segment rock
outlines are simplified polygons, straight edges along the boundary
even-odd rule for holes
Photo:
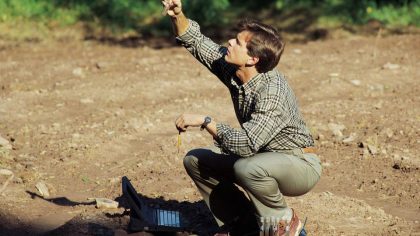
[[[0,149],[12,150],[12,146],[9,141],[1,136],[0,137]]]
[[[293,52],[296,54],[301,54],[302,52],[302,50],[300,49],[293,49]]]
[[[95,102],[91,99],[89,98],[85,98],[83,99],[82,100],[81,98],[80,103],[85,104],[91,104]]]
[[[355,141],[357,137],[357,134],[355,133],[351,133],[349,137],[345,138],[342,142],[346,144],[349,144]]]
[[[386,69],[395,70],[400,68],[400,65],[396,64],[393,64],[389,62],[385,64],[381,67],[384,69]]]
[[[4,175],[8,176],[9,175],[13,175],[13,172],[7,169],[0,169],[0,175]]]
[[[109,181],[111,184],[115,184],[120,183],[121,179],[120,177],[113,177],[115,178],[110,178]]]
[[[108,64],[105,62],[96,62],[95,65],[96,68],[99,69],[105,69],[103,68],[107,67]]]
[[[37,183],[36,186],[37,189],[41,195],[41,196],[45,197],[49,197],[50,195],[49,190],[47,186],[44,181],[41,181]]]
[[[83,77],[84,75],[82,68],[78,67],[78,68],[73,69],[72,74],[78,77]]]
[[[383,105],[383,101],[381,101],[377,103],[374,105],[375,108],[379,110],[380,109],[381,109]]]
[[[330,123],[329,122],[328,127],[333,134],[335,136],[339,138],[342,138],[343,137],[342,130],[346,129],[345,128],[345,126],[341,124]]]
[[[368,157],[368,156],[370,152],[368,149],[364,149],[363,151],[363,155],[364,157]]]
[[[114,201],[110,199],[102,198],[95,198],[96,203],[96,207],[100,209],[102,208],[111,209],[117,209],[118,207],[118,202]]]
[[[385,133],[388,138],[392,138],[394,134],[393,130],[390,128],[386,128]]]
[[[367,148],[370,154],[371,153],[372,155],[376,155],[378,152],[378,148],[372,145],[369,145],[368,143]]]
[[[339,77],[339,73],[331,73],[330,72],[329,77]]]
[[[322,195],[327,196],[333,196],[334,194],[332,192],[326,191],[322,193],[324,194]]]
[[[351,83],[356,86],[360,86],[361,85],[361,81],[359,80],[350,80],[350,84]]]
[[[330,167],[331,165],[331,163],[327,162],[323,162],[322,165],[324,167]]]
[[[15,177],[13,180],[14,183],[19,184],[23,184],[23,179],[19,177]]]

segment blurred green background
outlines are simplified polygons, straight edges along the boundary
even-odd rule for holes
[[[184,10],[187,16],[198,21],[203,27],[222,35],[227,33],[221,30],[245,17],[259,19],[274,25],[287,32],[299,32],[311,27],[333,27],[345,25],[363,25],[374,21],[386,27],[394,27],[420,26],[420,0],[284,0],[266,0],[250,1],[228,0],[183,0]],[[31,25],[35,24],[40,29],[48,29],[79,25],[83,25],[84,29],[93,34],[98,31],[114,34],[123,34],[127,32],[135,33],[144,37],[156,37],[165,36],[171,34],[169,20],[161,14],[162,9],[160,0],[26,0],[0,0],[0,24],[12,26]]]

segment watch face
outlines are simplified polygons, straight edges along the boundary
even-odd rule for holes
[[[211,122],[211,118],[209,117],[205,117],[205,123],[207,124]]]

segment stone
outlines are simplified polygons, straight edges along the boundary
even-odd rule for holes
[[[359,80],[350,80],[350,84],[351,83],[356,86],[360,86],[361,85],[361,81]]]
[[[45,182],[43,181],[41,181],[36,184],[36,187],[39,192],[41,196],[45,197],[49,197],[50,195],[49,190]]]
[[[380,109],[381,109],[383,105],[383,101],[381,101],[377,103],[374,105],[375,108],[379,110]]]
[[[117,209],[118,207],[118,202],[114,201],[110,199],[102,198],[95,198],[96,203],[96,207],[100,209],[102,208],[109,209]]]
[[[105,62],[98,62],[96,63],[95,64],[96,68],[99,69],[103,69],[109,65]]]
[[[357,137],[357,134],[355,133],[351,133],[350,136],[349,136],[342,141],[343,143],[348,144],[349,144],[355,141]]]
[[[13,183],[19,184],[23,184],[23,179],[19,177],[15,177],[13,180]]]
[[[345,129],[345,126],[341,124],[329,123],[328,126],[329,130],[333,133],[333,135],[339,138],[341,138],[343,136],[342,131],[343,130]]]
[[[369,145],[368,143],[367,148],[370,154],[371,153],[372,155],[376,155],[378,152],[378,148],[372,145]]]
[[[0,137],[0,149],[12,150],[12,146],[9,141],[1,136]]]
[[[83,99],[82,100],[81,98],[80,103],[85,104],[91,104],[95,102],[91,99],[89,98],[85,98]]]
[[[322,165],[324,167],[330,167],[331,165],[331,163],[327,162],[323,162]]]
[[[385,64],[381,67],[384,69],[386,69],[395,70],[400,68],[400,65],[396,64],[393,64],[389,62]]]
[[[7,175],[5,176],[13,175],[13,172],[7,169],[0,169],[0,175]]]
[[[302,50],[300,49],[293,49],[293,52],[296,54],[301,54],[302,52]]]
[[[83,77],[84,75],[82,68],[78,67],[78,68],[73,69],[72,74],[75,76],[79,77]]]

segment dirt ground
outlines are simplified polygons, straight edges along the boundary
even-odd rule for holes
[[[211,235],[216,228],[195,187],[184,171],[182,163],[183,155],[192,148],[212,145],[211,136],[196,129],[183,134],[180,153],[176,149],[177,135],[173,120],[183,112],[211,115],[217,120],[238,126],[228,93],[221,83],[182,48],[176,47],[157,49],[146,47],[130,48],[103,44],[91,41],[0,43],[0,137],[0,218],[0,235],[124,235],[129,217],[123,209],[99,209],[87,199],[100,197],[121,200],[121,176],[127,176],[139,192],[154,205],[179,210],[186,216],[191,227],[200,235]],[[357,36],[298,44],[288,44],[279,67],[286,75],[298,98],[301,110],[315,138],[324,169],[321,181],[309,194],[294,198],[288,198],[288,202],[302,218],[308,217],[307,230],[309,235],[420,235],[420,96],[420,35],[395,35],[384,37],[367,37]],[[44,183],[49,192],[49,197],[44,197],[36,187]]]

